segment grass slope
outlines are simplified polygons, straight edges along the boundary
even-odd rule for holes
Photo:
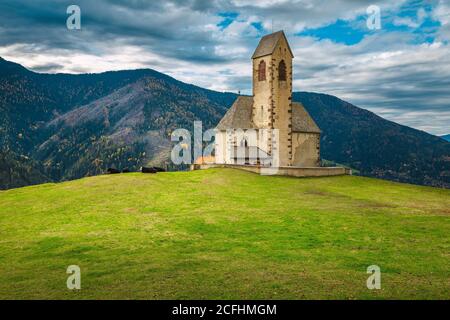
[[[207,171],[163,173],[153,175],[131,174],[92,177],[58,184],[47,184],[0,192],[0,298],[69,298],[139,298],[162,299],[171,298],[316,299],[429,298],[450,299],[450,191],[395,183],[362,177],[296,178],[262,176],[232,169],[211,169]],[[66,287],[66,267],[72,264],[81,266],[81,291],[69,291]],[[373,264],[380,265],[382,273],[382,290],[366,289],[366,268]]]

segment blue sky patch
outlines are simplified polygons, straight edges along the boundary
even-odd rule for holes
[[[218,16],[223,18],[223,20],[219,23],[216,25],[222,29],[223,30],[229,26],[232,22],[236,20],[239,15],[238,13],[232,12],[221,12],[223,13],[219,13]]]
[[[422,1],[413,0],[406,3],[396,12],[386,12],[381,8],[381,30],[368,30],[366,23],[368,15],[362,15],[353,20],[349,21],[340,19],[333,23],[323,27],[306,29],[296,35],[301,36],[309,36],[321,40],[327,39],[337,43],[342,43],[348,45],[354,45],[363,40],[365,35],[371,34],[377,32],[397,32],[402,32],[415,35],[410,44],[432,43],[435,39],[435,35],[441,25],[431,17],[432,6],[429,2],[424,4]]]
[[[347,45],[351,45],[359,43],[363,38],[367,31],[361,29],[359,26],[361,22],[365,23],[362,17],[354,21],[350,21],[338,20],[334,23],[321,28],[311,29],[307,29],[297,34],[297,35],[302,36],[310,36],[316,38],[320,40],[327,39],[337,43],[344,43]]]

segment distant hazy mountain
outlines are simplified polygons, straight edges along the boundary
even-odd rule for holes
[[[363,175],[410,183],[419,184],[450,187],[450,143],[430,134],[386,120],[369,111],[357,107],[330,95],[311,93],[294,93],[294,100],[302,102],[323,131],[321,142],[322,157],[357,169]]]
[[[236,94],[216,92],[180,82],[168,76],[152,70],[137,70],[78,75],[56,74],[38,74],[0,58],[0,140],[1,146],[0,169],[0,188],[7,188],[49,181],[57,181],[102,173],[108,167],[136,169],[143,164],[170,164],[168,158],[171,147],[169,136],[171,131],[176,128],[192,129],[193,120],[202,120],[205,128],[214,127],[236,98]],[[332,96],[313,93],[300,92],[294,94],[293,100],[302,102],[323,131],[321,146],[323,158],[353,167],[363,175],[419,184],[450,187],[450,143],[432,135],[385,120],[366,110],[361,109]]]
[[[450,134],[445,135],[441,136],[441,138],[445,140],[450,142]]]

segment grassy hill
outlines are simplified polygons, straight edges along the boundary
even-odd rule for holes
[[[450,299],[450,190],[416,186],[360,177],[296,178],[265,176],[229,169],[212,169],[204,171],[160,173],[154,176],[136,173],[94,177],[56,184],[47,184],[0,192],[0,298],[58,298],[70,299],[93,298],[142,298],[159,299],[174,298],[313,299],[435,298]],[[73,263],[81,267],[81,291],[69,291],[66,287],[66,268]],[[381,267],[382,274],[382,290],[366,289],[366,267],[375,264]]]

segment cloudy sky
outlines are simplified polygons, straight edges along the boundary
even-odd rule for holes
[[[165,1],[73,0],[68,1],[34,0],[1,0],[0,5],[0,56],[23,65],[37,72],[57,72],[78,73],[125,69],[152,68],[170,75],[180,80],[219,91],[251,93],[251,70],[250,57],[260,37],[274,30],[285,29],[295,56],[294,90],[320,92],[335,95],[356,105],[370,110],[388,119],[438,135],[450,133],[450,0],[397,1],[307,0],[178,0]],[[67,30],[67,7],[73,3],[81,8],[81,30]],[[372,5],[379,6],[381,14],[381,29],[369,28],[367,8]]]

